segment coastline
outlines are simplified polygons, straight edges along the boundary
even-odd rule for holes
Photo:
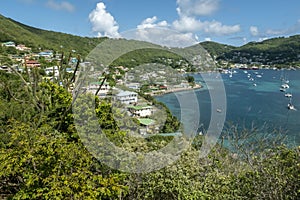
[[[203,86],[199,84],[195,84],[192,88],[192,86],[189,87],[175,88],[170,89],[166,90],[162,90],[148,93],[144,93],[152,96],[160,96],[166,94],[177,92],[192,90],[203,88]]]

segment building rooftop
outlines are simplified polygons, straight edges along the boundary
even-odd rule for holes
[[[123,91],[119,93],[115,96],[120,97],[133,95],[137,95],[137,93],[128,91]]]
[[[147,118],[142,118],[138,119],[140,123],[141,124],[147,126],[154,124],[155,120]]]
[[[152,107],[153,106],[145,105],[139,105],[137,106],[128,106],[129,109],[140,110],[147,109],[151,109]]]

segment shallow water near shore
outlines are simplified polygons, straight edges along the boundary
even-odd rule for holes
[[[241,127],[250,129],[253,125],[259,128],[266,125],[270,131],[281,128],[286,136],[286,143],[290,146],[296,146],[300,145],[300,70],[278,70],[262,69],[260,70],[252,70],[246,71],[242,70],[238,70],[230,76],[230,74],[221,74],[226,89],[227,107],[225,126],[229,124],[237,125]],[[200,89],[196,89],[195,92],[198,100],[200,112],[200,125],[199,130],[203,129],[205,130],[209,126],[211,115],[211,101],[209,91],[214,90],[214,88],[208,88],[200,74],[193,74],[195,81],[201,83],[204,87]],[[180,117],[180,109],[178,101],[174,93],[169,93],[161,96],[157,96],[156,99],[166,104],[175,116]],[[297,111],[287,109],[287,105],[290,101],[290,98],[285,97],[285,92],[280,92],[280,87],[283,83],[283,78],[289,81],[290,88],[285,91],[293,94],[292,102]],[[175,94],[182,95],[188,94],[183,91]],[[212,75],[212,79],[216,78],[214,73]]]

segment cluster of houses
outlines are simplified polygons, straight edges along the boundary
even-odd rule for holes
[[[99,81],[89,83],[87,87],[87,91],[97,95],[101,98],[107,97],[108,95],[112,95],[112,90],[117,91],[114,95],[114,99],[122,104],[130,116],[137,119],[142,127],[139,133],[144,134],[154,132],[154,129],[157,130],[157,124],[153,116],[155,113],[155,107],[151,105],[151,103],[142,98],[139,98],[138,93],[143,85],[142,79],[148,80],[150,75],[162,80],[165,80],[166,72],[162,70],[147,73],[141,72],[141,76],[139,81],[135,81],[131,80],[131,76],[128,68],[122,66],[114,67],[113,77],[117,84],[125,86],[128,89],[118,89],[111,87],[107,81],[103,81],[103,79],[99,79]],[[36,53],[31,52],[31,48],[21,44],[17,45],[11,41],[8,42],[2,43],[2,46],[15,48],[20,51],[25,51],[20,55],[10,55],[10,58],[18,63],[17,69],[20,69],[26,67],[30,70],[32,68],[38,68],[42,67],[44,69],[46,76],[45,78],[59,77],[59,66],[44,67],[39,61],[41,57],[44,60],[50,62],[54,60],[60,61],[61,55],[56,53],[51,50],[46,50]],[[162,91],[166,91],[170,88],[162,82],[163,83],[151,84],[146,87],[150,94],[160,93]],[[181,83],[177,88],[185,88],[189,87],[187,83]],[[11,69],[5,66],[1,66],[0,70],[8,71]],[[76,58],[72,58],[70,64],[78,63],[77,62]],[[81,63],[81,70],[84,71],[85,63]],[[68,68],[66,72],[73,72],[72,68]],[[176,88],[176,86],[172,86],[172,88]]]
[[[123,91],[121,90],[117,95],[116,93],[115,99],[125,105],[128,112],[130,116],[136,118],[139,122],[140,124],[143,128],[140,129],[140,134],[144,135],[148,133],[152,133],[155,129],[156,128],[154,119],[151,119],[151,116],[154,114],[155,110],[153,106],[146,103],[139,103],[138,95],[136,92],[130,91]]]
[[[154,113],[155,110],[154,107],[144,100],[139,99],[138,93],[133,91],[134,90],[124,90],[113,88],[110,86],[108,82],[102,82],[101,80],[98,82],[90,82],[87,88],[87,91],[93,93],[94,95],[98,91],[97,95],[101,98],[106,97],[110,91],[111,93],[113,89],[117,93],[114,95],[113,96],[114,100],[120,102],[126,110],[130,117],[136,118],[141,126],[139,130],[142,135],[144,135],[151,132],[155,129],[155,120],[151,119],[151,117]],[[139,89],[139,87],[137,88],[133,87],[136,89]]]
[[[12,47],[15,48],[20,51],[31,51],[31,48],[24,46],[26,45],[20,44],[16,45],[15,42],[10,41],[2,43],[2,46],[8,47]]]
[[[52,62],[53,60],[60,61],[61,59],[61,55],[60,53],[56,53],[52,50],[45,50],[38,52],[32,52],[32,49],[29,47],[27,47],[23,44],[18,44],[18,45],[14,42],[13,41],[3,42],[2,45],[4,47],[10,47],[23,52],[22,55],[9,55],[9,58],[19,64],[13,64],[14,68],[19,71],[23,71],[26,66],[29,69],[34,68],[38,68],[43,67],[39,60],[39,59],[43,58],[44,60],[48,62]],[[58,68],[58,66],[51,66],[53,67],[44,68],[46,75],[50,76],[49,75],[57,77],[59,73]],[[9,72],[12,70],[6,66],[0,66],[0,70]],[[77,58],[71,58],[70,60],[71,64],[77,63]],[[67,72],[73,72],[73,70],[71,69],[67,69]]]

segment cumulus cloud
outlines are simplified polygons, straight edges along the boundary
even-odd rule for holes
[[[202,16],[209,15],[218,10],[219,6],[219,0],[177,0],[177,4],[178,6],[177,11],[180,16],[182,15],[189,16]]]
[[[186,32],[193,32],[201,30],[204,28],[204,24],[200,21],[194,18],[195,17],[182,16],[179,20],[175,20],[173,23],[174,28],[179,31]]]
[[[258,36],[259,34],[259,32],[258,27],[254,26],[251,26],[250,28],[250,32],[252,36]]]
[[[196,31],[200,31],[204,32],[208,34],[217,35],[227,35],[235,33],[241,31],[240,25],[235,25],[231,26],[227,25],[223,25],[221,22],[215,21],[203,21],[203,22],[192,17],[183,16],[180,19],[173,22],[173,25],[176,30],[189,32],[190,31],[194,32]]]
[[[109,37],[118,38],[120,37],[120,35],[118,31],[119,27],[113,16],[108,12],[106,11],[106,7],[104,3],[103,2],[99,2],[96,7],[89,15],[89,19],[92,24],[92,29],[93,31],[98,33],[98,36],[105,36]]]
[[[64,10],[70,12],[76,11],[75,10],[75,6],[68,2],[67,1],[57,2],[53,0],[48,0],[46,4],[46,5],[52,9],[57,10]]]
[[[204,27],[204,32],[215,35],[228,35],[242,31],[241,30],[240,25],[235,25],[231,26],[227,25],[223,25],[222,23],[217,21],[213,21],[209,22],[210,21],[205,21],[204,23],[203,21]]]
[[[198,41],[193,33],[183,33],[177,32],[169,28],[158,27],[154,27],[152,28],[142,28],[144,29],[139,28],[135,30],[129,31],[131,32],[122,33],[122,36],[127,39],[131,39],[150,42],[154,44],[157,44],[162,46],[171,47],[185,47],[193,45],[198,43]]]
[[[92,25],[92,30],[98,33],[99,36],[105,36],[117,38],[122,37],[129,39],[133,39],[146,41],[165,46],[174,47],[182,47],[194,45],[199,42],[198,38],[194,33],[201,32],[208,37],[212,35],[216,36],[233,34],[241,31],[240,25],[225,25],[220,22],[214,20],[212,21],[202,21],[196,17],[212,14],[212,13],[219,9],[219,0],[177,0],[179,18],[171,23],[163,20],[160,21],[157,16],[150,17],[145,19],[137,26],[136,30],[128,31],[125,33],[120,34],[118,31],[119,27],[113,16],[106,10],[106,5],[102,2],[98,3],[96,8],[90,13],[89,18]]]
[[[129,31],[122,33],[122,37],[126,38],[127,39],[132,39],[150,42],[156,44],[163,46],[172,47],[185,47],[193,45],[197,43],[198,43],[198,41],[196,37],[193,33],[181,33],[172,29],[172,27],[165,21],[159,21],[157,17],[155,15],[154,17],[148,18],[142,21],[140,25],[137,26],[137,29]]]
[[[203,16],[211,14],[219,9],[219,4],[220,0],[177,0],[177,4],[178,6],[177,11],[179,15],[179,19],[174,21],[172,24],[175,30],[182,32],[196,32],[200,31],[207,34],[218,35],[227,35],[235,33],[241,31],[240,25],[225,25],[220,22],[214,20],[212,21],[202,21],[197,18],[199,16]]]
[[[167,27],[168,25],[169,24],[165,21],[156,22],[158,21],[158,18],[155,16],[151,17],[153,18],[148,18],[144,20],[141,24],[136,27],[139,29],[149,28],[160,27]]]

